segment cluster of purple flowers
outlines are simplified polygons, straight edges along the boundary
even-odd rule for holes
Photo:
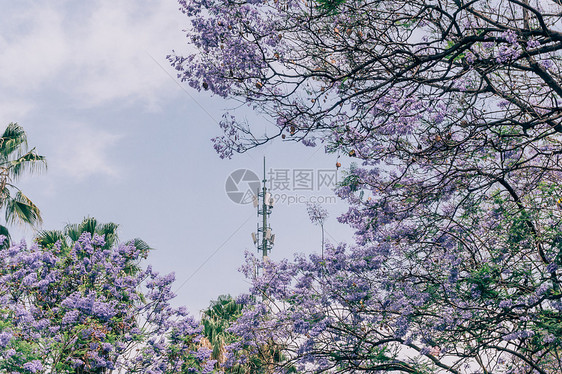
[[[250,257],[242,269],[253,281],[250,295],[243,298],[248,307],[232,330],[242,339],[231,347],[230,359],[243,361],[276,343],[286,356],[280,370],[355,372],[360,370],[417,372],[427,370],[458,372],[461,367],[480,367],[481,372],[515,372],[515,366],[527,372],[562,372],[559,323],[561,206],[560,105],[560,42],[559,17],[532,2],[522,3],[506,0],[463,3],[445,2],[429,7],[424,0],[395,0],[383,2],[321,1],[318,7],[299,1],[254,1],[241,4],[225,0],[181,1],[182,9],[190,18],[189,37],[200,53],[169,57],[180,78],[197,89],[208,89],[219,96],[239,99],[273,117],[274,135],[259,138],[250,127],[229,114],[221,124],[225,136],[214,141],[220,156],[229,157],[275,138],[325,145],[328,152],[348,155],[361,163],[350,170],[336,193],[349,204],[349,210],[337,220],[356,229],[355,245],[327,247],[324,255],[298,256],[292,261],[266,262]],[[327,214],[316,207],[309,207],[310,220],[321,225]],[[254,277],[256,265],[264,269],[261,277]]]
[[[132,242],[110,249],[103,249],[104,238],[85,232],[68,251],[61,250],[59,243],[46,249],[36,245],[29,247],[23,242],[0,251],[0,372],[60,373],[121,371],[143,373],[205,372],[206,359],[198,351],[202,349],[198,343],[201,329],[197,322],[183,310],[171,307],[173,275],[161,276],[149,267],[143,270],[140,266],[141,252]]]

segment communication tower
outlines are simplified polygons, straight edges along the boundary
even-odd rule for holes
[[[275,237],[269,224],[268,219],[272,211],[274,203],[274,200],[270,192],[266,186],[266,173],[265,158],[264,156],[263,169],[263,175],[262,186],[256,192],[253,198],[253,205],[257,210],[257,215],[259,218],[256,232],[251,234],[254,244],[264,260],[266,259],[274,244]]]

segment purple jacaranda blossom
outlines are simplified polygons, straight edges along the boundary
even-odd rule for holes
[[[2,331],[1,333],[0,331],[0,349],[3,348],[7,347],[14,335],[6,331]]]
[[[179,310],[171,306],[173,275],[160,276],[150,268],[142,268],[139,264],[140,257],[144,255],[131,242],[103,251],[104,240],[98,236],[86,233],[81,235],[68,252],[22,243],[0,250],[0,371],[6,369],[37,373],[42,372],[57,362],[61,372],[72,372],[86,368],[145,373],[175,373],[182,363],[191,360],[193,372],[203,372],[208,364],[196,358],[197,342],[201,329],[197,322],[186,313],[185,309]],[[123,354],[129,351],[137,352],[134,359],[125,359]],[[150,339],[154,344],[146,344]]]
[[[230,157],[275,139],[321,145],[329,152],[356,161],[338,185],[337,193],[349,206],[337,220],[355,230],[352,243],[322,247],[323,255],[297,256],[294,260],[263,263],[250,255],[241,269],[252,282],[249,295],[238,298],[247,304],[244,312],[232,329],[241,339],[232,345],[229,359],[243,361],[276,343],[287,359],[278,369],[293,367],[297,371],[391,371],[403,366],[405,371],[466,371],[479,366],[483,372],[510,372],[512,363],[519,364],[521,372],[561,372],[558,348],[544,346],[542,339],[549,334],[550,318],[562,309],[559,294],[560,275],[552,263],[560,264],[562,175],[560,97],[561,43],[557,5],[510,1],[438,2],[395,0],[383,2],[326,1],[202,1],[180,0],[180,7],[190,25],[185,30],[192,47],[185,55],[175,52],[168,56],[180,79],[194,88],[237,100],[271,118],[267,132],[235,113],[225,114],[219,126],[224,135],[213,140],[220,157]],[[446,358],[419,355],[424,347],[439,347]]]
[[[319,225],[323,225],[324,222],[328,216],[328,214],[327,210],[320,205],[318,204],[314,204],[310,203],[306,205],[310,221],[315,224]]]
[[[35,373],[40,371],[43,370],[43,366],[41,362],[38,360],[34,360],[30,362],[26,362],[23,366],[23,370],[24,369],[32,373]]]

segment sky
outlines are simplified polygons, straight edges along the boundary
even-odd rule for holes
[[[245,250],[257,253],[250,236],[259,221],[251,202],[243,204],[235,202],[250,184],[238,180],[236,170],[251,170],[262,179],[264,158],[271,191],[277,199],[270,221],[276,239],[271,259],[292,258],[294,253],[313,253],[321,250],[321,231],[308,220],[305,201],[319,201],[331,212],[325,224],[326,238],[332,243],[351,242],[352,230],[337,223],[336,218],[347,206],[335,198],[331,188],[335,179],[340,180],[349,160],[325,154],[321,148],[309,148],[293,143],[273,143],[227,160],[220,159],[213,149],[210,139],[221,134],[217,122],[225,111],[235,107],[236,103],[196,91],[179,82],[165,58],[173,49],[178,52],[191,50],[183,31],[190,21],[179,11],[176,0],[98,0],[86,1],[48,0],[0,1],[0,128],[17,121],[27,133],[29,146],[47,158],[47,171],[22,177],[16,184],[42,210],[43,230],[62,229],[67,223],[79,223],[86,216],[120,224],[119,236],[122,242],[139,236],[155,249],[147,260],[161,273],[176,272],[175,305],[185,305],[195,316],[221,294],[237,295],[248,291],[248,282],[238,270],[243,261]],[[248,112],[247,116],[256,132],[267,131],[269,120]],[[12,237],[31,241],[35,230],[25,227],[11,227]],[[344,165],[338,172],[335,167],[338,161]]]

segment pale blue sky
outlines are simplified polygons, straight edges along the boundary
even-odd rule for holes
[[[261,173],[263,155],[267,156],[268,168],[280,171],[334,169],[337,156],[323,154],[322,150],[286,143],[274,144],[222,161],[213,150],[210,138],[220,134],[216,121],[224,111],[236,104],[179,86],[164,57],[173,49],[179,51],[188,49],[182,29],[188,25],[175,0],[95,0],[86,2],[58,0],[0,0],[0,126],[16,121],[27,131],[29,144],[48,159],[48,170],[40,175],[25,177],[18,185],[42,210],[44,221],[43,229],[60,229],[67,223],[80,222],[86,215],[121,224],[121,239],[140,237],[156,248],[149,260],[158,271],[176,273],[177,304],[186,305],[195,315],[212,300],[222,293],[240,294],[248,285],[237,271],[246,249],[255,251],[249,234],[256,229],[257,218],[253,206],[233,204],[225,193],[225,181],[232,171],[245,167]],[[320,250],[320,229],[309,222],[304,204],[290,204],[277,203],[270,221],[277,240],[271,256],[275,259],[290,257],[296,252],[308,253]],[[336,223],[336,214],[346,208],[340,201],[325,205],[332,212],[325,226],[330,241],[350,241],[350,230]],[[328,190],[315,188],[313,192],[290,190],[285,193],[292,196],[332,196]],[[32,230],[13,228],[14,237],[32,237]],[[250,117],[256,129],[266,131],[265,119]],[[339,160],[347,167],[348,160]]]

